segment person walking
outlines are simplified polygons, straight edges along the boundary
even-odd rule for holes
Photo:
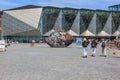
[[[91,43],[92,55],[90,56],[95,57],[97,45],[97,43],[95,39],[94,40],[93,39]]]
[[[102,50],[102,56],[107,57],[106,52],[106,45],[107,43],[105,39],[103,39],[101,44]]]
[[[88,44],[89,44],[87,40],[85,39],[82,43],[84,54],[83,58],[87,58],[87,48]]]
[[[35,40],[32,40],[31,43],[31,47],[33,47],[35,43]]]

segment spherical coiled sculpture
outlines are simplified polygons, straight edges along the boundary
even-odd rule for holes
[[[73,37],[68,33],[60,32],[52,32],[48,38],[46,39],[45,40],[47,44],[51,47],[66,47],[70,45],[70,43],[71,45],[73,41]]]

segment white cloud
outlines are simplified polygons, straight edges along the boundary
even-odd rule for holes
[[[92,0],[49,0],[51,1],[45,0],[39,0],[38,4],[42,6],[51,6],[62,7],[66,7],[79,8],[87,8],[94,9],[92,6],[98,3],[96,2],[98,1],[94,0],[90,1]]]
[[[50,1],[46,0],[38,0],[40,4],[62,4],[60,3],[67,4],[94,4],[92,3],[104,4],[102,3],[98,3],[101,2],[107,2],[105,3],[110,2],[118,2],[119,4],[120,0],[48,0]]]
[[[38,0],[38,4],[42,6],[51,6],[64,7],[70,7],[83,8],[95,8],[93,9],[102,8],[107,8],[108,6],[120,3],[120,0],[48,0],[50,1],[46,0]]]
[[[0,0],[0,5],[13,6],[17,6],[19,4],[16,3],[3,0]]]
[[[41,5],[46,5],[44,6],[48,5],[49,7],[49,5],[56,6],[64,6],[62,7],[66,6],[77,5],[85,5],[83,4],[88,5],[96,3],[96,0],[95,0],[91,2],[91,0],[70,0],[72,1],[68,0],[52,0],[48,1],[46,0],[42,1],[40,0],[38,3]],[[89,4],[89,2],[90,2],[90,3]]]

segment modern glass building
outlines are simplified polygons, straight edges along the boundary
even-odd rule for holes
[[[98,10],[84,9],[66,8],[53,7],[49,6],[45,7],[29,5],[26,6],[7,10],[4,10],[3,13],[3,19],[2,26],[4,26],[4,36],[15,41],[22,42],[29,42],[33,39],[37,41],[38,41],[42,38],[48,34],[53,31],[60,31],[69,32],[69,30],[71,30],[79,36],[88,36],[101,37],[105,37],[118,36],[116,35],[120,34],[120,12],[118,11],[112,11]]]
[[[113,5],[108,7],[109,10],[112,11],[120,11],[120,4],[116,5]]]

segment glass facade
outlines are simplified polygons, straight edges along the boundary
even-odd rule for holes
[[[79,25],[80,27],[79,31],[76,32],[80,34],[81,34],[87,30],[91,31],[96,35],[102,31],[106,31],[109,35],[110,32],[110,35],[115,32],[120,24],[119,23],[120,19],[119,17],[120,13],[118,11],[117,13],[108,11],[100,10],[96,10],[82,9],[78,9],[62,8],[63,9],[55,8],[44,8],[43,11],[44,13],[43,14],[42,25],[43,23],[43,34],[47,32],[55,27],[58,27],[54,25],[58,24],[57,25],[59,26],[60,25],[62,26],[62,30],[66,32],[67,31],[71,29],[71,28],[74,29],[75,25],[77,26]],[[80,16],[76,16],[78,15],[78,11]],[[110,15],[111,13],[112,17]],[[111,25],[112,27],[112,28],[110,27]],[[78,17],[80,18],[76,18],[77,17]],[[78,19],[78,20],[75,20],[77,19]],[[79,20],[79,23],[78,22],[78,21]],[[93,28],[92,26],[93,24]],[[61,19],[58,19],[59,18]]]
[[[25,43],[29,43],[33,40],[35,40],[36,43],[39,43],[41,39],[40,40],[40,36],[7,36],[8,41],[9,40],[12,40],[14,42]]]
[[[120,4],[116,5],[110,6],[107,8],[111,11],[120,11]]]
[[[47,32],[52,29],[55,23],[60,12],[60,9],[54,8],[45,8],[44,7],[43,12],[42,16],[43,14],[42,18],[43,17],[42,21],[43,19],[42,23],[43,21],[43,34]]]
[[[100,11],[96,11],[97,19],[96,23],[97,27],[96,33],[97,31],[96,35],[97,34],[103,30],[106,22],[107,22],[108,16],[109,18],[109,13],[108,12]]]
[[[88,10],[80,10],[80,33],[82,33],[86,30],[87,30],[91,21],[94,14],[94,11]]]
[[[53,29],[56,30],[61,30],[66,32],[70,30],[72,30],[81,36],[81,34],[88,30],[90,32],[98,36],[98,34],[102,31],[103,31],[111,35],[111,37],[113,33],[118,30],[118,28],[120,25],[120,12],[111,11],[99,10],[81,9],[65,8],[47,7],[43,7],[40,13],[42,14],[38,16],[35,16],[39,18],[37,29],[36,27],[31,26],[25,22],[20,20],[12,15],[8,13],[4,13],[3,15],[4,21],[3,20],[2,24],[4,27],[4,35],[11,39],[16,40],[20,42],[30,42],[30,40],[34,39],[38,42],[43,36],[46,33]],[[26,20],[29,19],[28,17]],[[33,14],[30,16],[31,17]],[[21,16],[24,17],[26,16]],[[31,23],[32,25],[32,20]]]
[[[114,33],[118,28],[120,24],[120,13],[118,12],[112,12],[112,33]]]
[[[66,31],[70,30],[75,19],[77,15],[78,11],[79,10],[69,9],[64,9],[62,10],[63,12],[63,25],[64,31]]]

